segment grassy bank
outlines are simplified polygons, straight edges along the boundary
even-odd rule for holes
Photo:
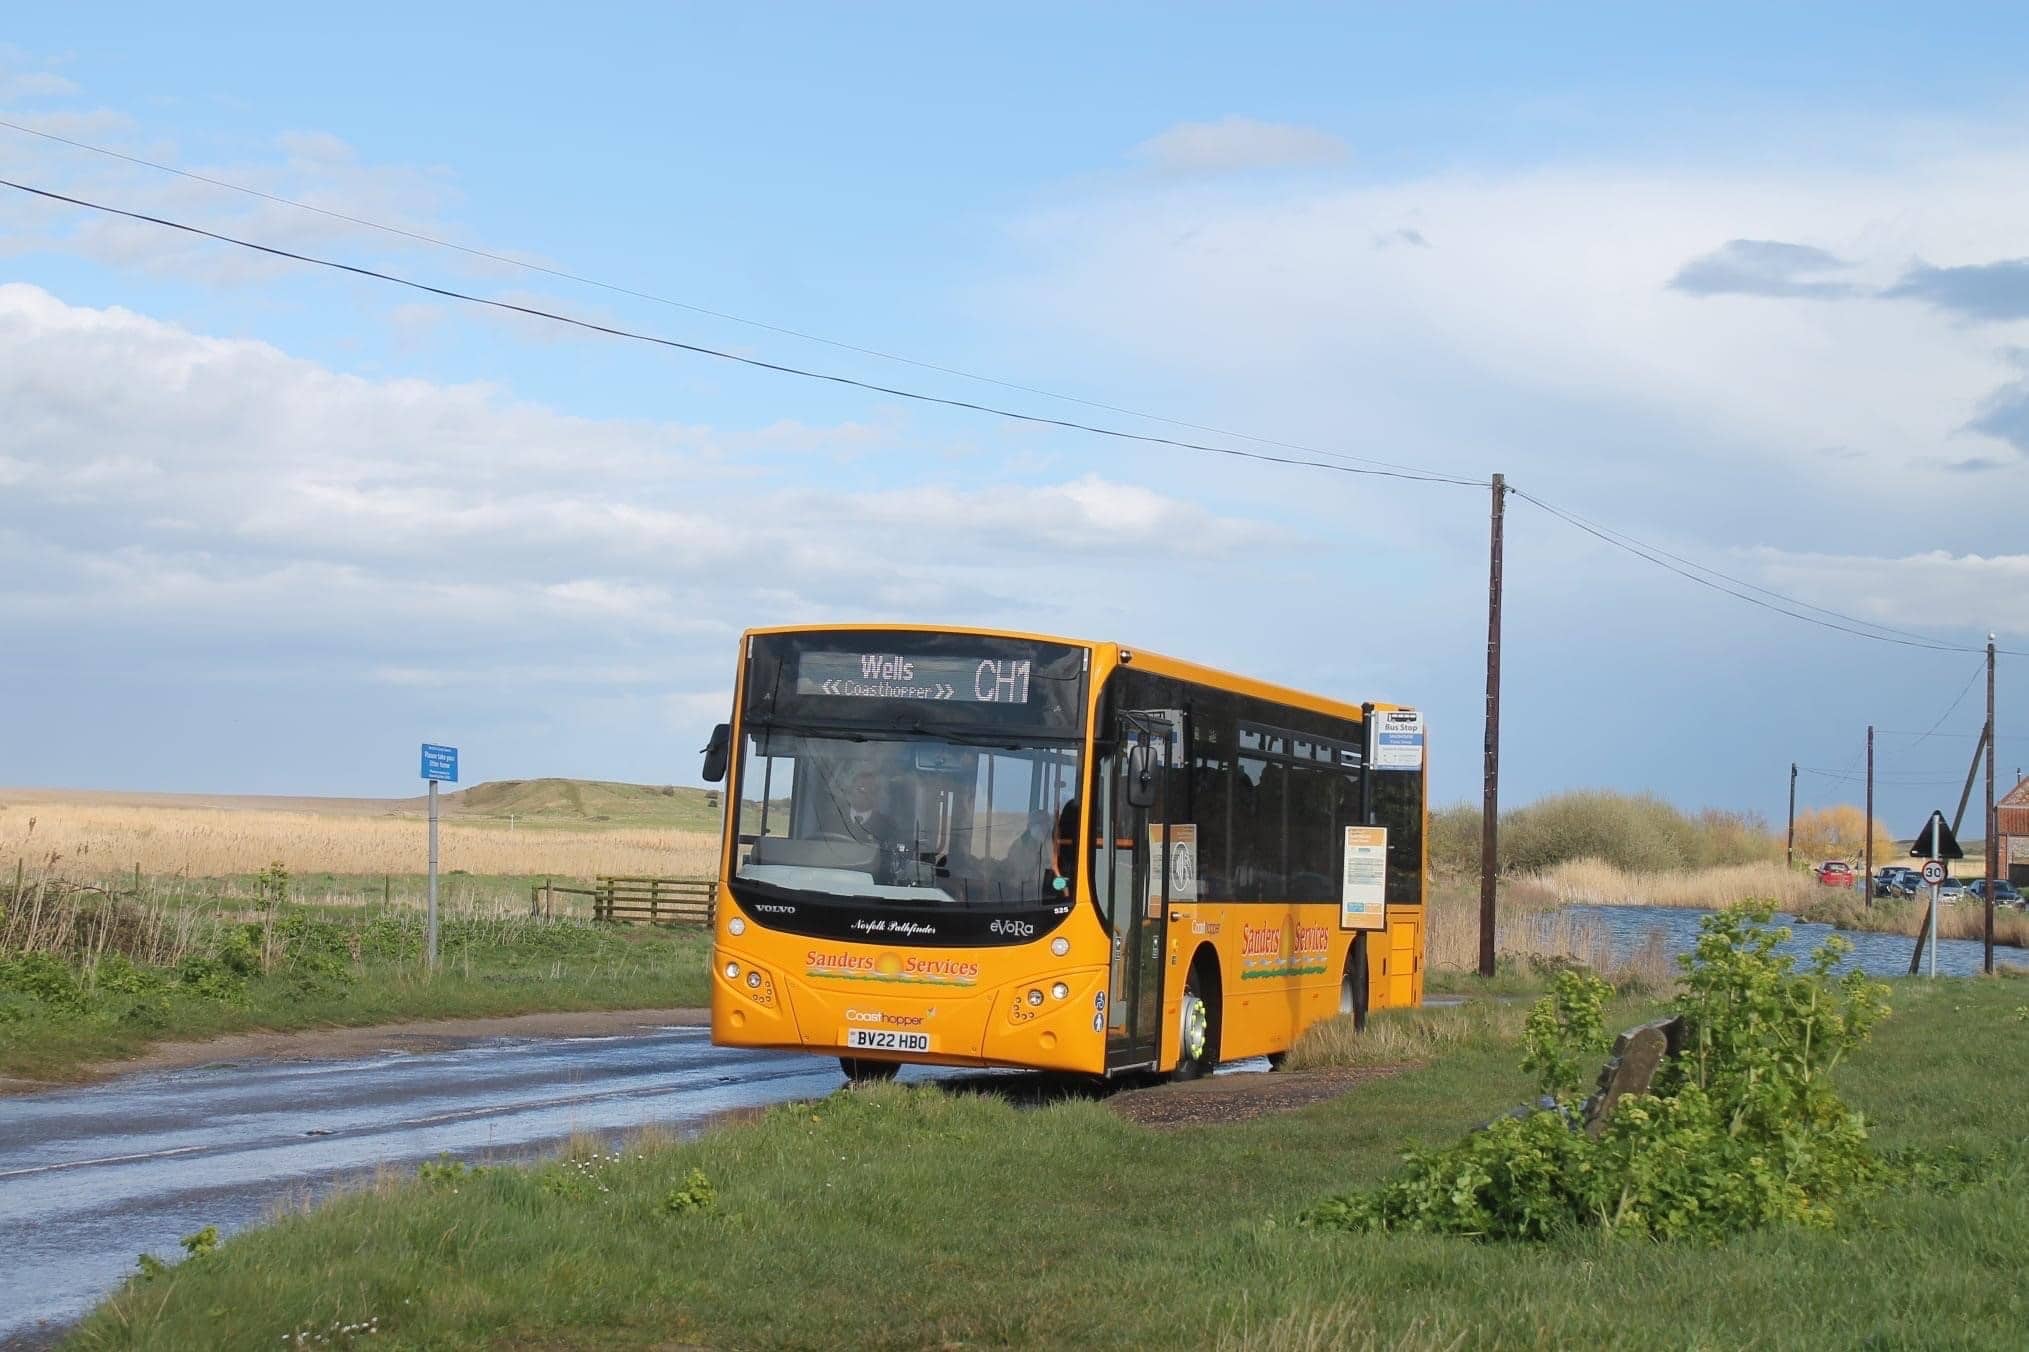
[[[995,1099],[889,1088],[788,1107],[679,1146],[651,1143],[534,1168],[394,1179],[277,1223],[116,1295],[74,1335],[75,1347],[268,1347],[344,1325],[371,1325],[359,1346],[1216,1346],[1280,1348],[1517,1346],[2018,1346],[2029,1304],[2018,1275],[2021,1236],[2029,1231],[2029,1103],[1993,1088],[2029,1077],[2019,982],[1898,984],[1895,1015],[1838,1078],[1883,1145],[2000,1154],[1984,1183],[1954,1194],[1891,1193],[1832,1230],[1768,1230],[1708,1248],[1575,1237],[1538,1246],[1300,1231],[1293,1218],[1321,1195],[1381,1179],[1405,1144],[1445,1142],[1527,1095],[1508,1018],[1492,1018],[1438,1047],[1428,1063],[1294,1114],[1155,1135],[1088,1101],[1022,1111]]]
[[[93,1063],[131,1056],[157,1041],[198,1039],[251,1030],[285,1031],[439,1018],[694,1005],[707,999],[707,938],[700,932],[595,925],[582,919],[529,917],[524,893],[506,906],[442,905],[439,968],[433,975],[424,968],[424,915],[412,906],[301,904],[275,896],[271,874],[268,895],[250,902],[158,895],[140,901],[45,884],[17,898],[0,888],[0,1076],[53,1080],[71,1078]]]

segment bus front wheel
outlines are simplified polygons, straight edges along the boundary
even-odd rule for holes
[[[899,1072],[900,1063],[866,1058],[840,1057],[839,1062],[849,1084],[855,1086],[893,1080]]]
[[[1179,1024],[1179,1051],[1173,1078],[1179,1080],[1192,1080],[1209,1074],[1216,1063],[1218,1039],[1217,988],[1207,976],[1204,963],[1193,963],[1188,976],[1180,1005]]]
[[[1358,934],[1349,950],[1340,990],[1339,1015],[1353,1017],[1356,1029],[1364,1031],[1366,1024],[1369,1005],[1368,974],[1365,934]]]

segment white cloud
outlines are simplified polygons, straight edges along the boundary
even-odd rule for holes
[[[997,292],[1001,310],[1054,344],[1067,368],[1103,358],[1119,383],[1226,392],[1216,417],[1297,441],[1481,476],[1497,468],[1538,491],[1630,527],[1691,524],[1695,535],[1735,543],[1767,539],[1777,507],[1792,518],[1795,544],[1815,545],[1828,507],[1842,520],[1904,503],[1929,464],[1994,471],[1948,483],[1982,490],[1952,515],[1957,548],[2003,550],[2029,496],[2029,462],[1981,419],[1996,389],[2019,376],[2005,350],[2029,338],[2029,323],[1968,325],[1950,313],[1876,298],[1920,257],[1942,265],[2017,257],[2029,228],[2029,146],[1953,135],[1860,170],[1832,164],[1754,168],[1585,165],[1483,173],[1445,172],[1363,186],[1299,181],[1268,186],[1119,184],[1031,214],[1014,232],[1024,258]],[[1840,263],[1854,300],[1688,293],[1669,282],[1731,240],[1802,241]],[[1433,248],[1372,248],[1407,220]]]
[[[1230,116],[1211,122],[1182,122],[1134,146],[1134,158],[1171,175],[1221,175],[1256,168],[1312,168],[1342,163],[1349,154],[1342,139],[1313,127]]]
[[[2029,553],[1986,555],[1956,553],[1943,549],[1886,557],[1817,553],[1792,553],[1764,548],[1750,554],[1771,587],[1876,623],[1931,632],[1941,629],[1994,632],[2003,636],[2029,637]]]
[[[1214,122],[1181,122],[1134,147],[1133,157],[1163,172],[1182,175],[1230,173],[1251,170],[1334,166],[1349,159],[1349,149],[1341,139],[1320,129],[1296,124],[1267,122],[1234,114]]]
[[[61,97],[77,93],[77,86],[68,79],[47,71],[33,71],[10,74],[0,71],[0,102]]]
[[[258,342],[210,338],[123,310],[72,306],[33,286],[0,287],[0,476],[0,568],[18,580],[0,604],[16,635],[111,631],[154,651],[255,634],[285,648],[340,642],[361,679],[421,686],[428,673],[502,670],[539,648],[535,668],[636,669],[633,654],[656,653],[677,684],[717,674],[733,634],[745,624],[820,617],[971,620],[990,614],[1076,628],[1094,560],[1155,590],[1180,563],[1272,543],[1266,528],[1176,497],[1088,473],[1057,482],[925,479],[907,424],[769,427],[727,435],[690,425],[578,418],[517,401],[495,387],[347,376]],[[853,444],[878,457],[884,439],[899,443],[892,460],[855,461],[850,483],[824,484],[805,447]],[[717,454],[721,440],[743,445],[741,474],[729,474]]]

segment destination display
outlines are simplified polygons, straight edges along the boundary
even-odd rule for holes
[[[863,699],[950,701],[977,703],[1024,705],[1029,702],[1033,663],[1029,660],[969,654],[926,655],[873,651],[806,650],[799,655],[795,688],[797,694]]]
[[[1088,652],[1072,645],[991,634],[869,629],[753,635],[743,692],[745,725],[805,729],[905,730],[911,733],[987,734],[1025,738],[1074,738],[1085,718]]]

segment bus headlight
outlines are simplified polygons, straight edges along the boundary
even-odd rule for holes
[[[1068,998],[1069,988],[1066,983],[1059,981],[1052,986],[1051,991],[1052,997],[1060,1001]]]
[[[743,918],[737,916],[730,919],[727,927],[730,934],[737,937],[744,934],[746,927],[746,923]]]
[[[1070,944],[1067,938],[1060,936],[1052,940],[1050,947],[1052,952],[1055,956],[1062,957],[1068,955]]]
[[[1039,989],[1030,989],[1027,994],[1027,1001],[1029,1005],[1033,1007],[1042,1005],[1044,1002],[1043,992]]]
[[[740,968],[736,962],[728,962],[725,967],[724,971],[725,977],[729,980],[734,980],[738,978]]]
[[[758,989],[762,983],[762,977],[759,971],[750,970],[747,975],[746,979],[746,983],[749,988]]]

